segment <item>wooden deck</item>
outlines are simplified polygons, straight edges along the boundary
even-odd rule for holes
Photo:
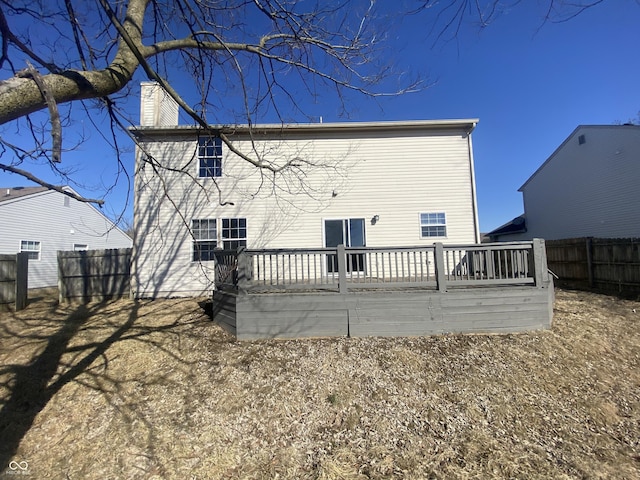
[[[550,327],[552,319],[553,284],[547,270],[544,243],[541,239],[530,242],[494,244],[388,248],[346,248],[342,246],[333,249],[220,251],[217,257],[218,280],[213,297],[214,318],[239,339],[286,338],[344,336],[413,336],[460,332],[516,332]]]

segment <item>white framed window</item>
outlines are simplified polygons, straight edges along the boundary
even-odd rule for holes
[[[20,248],[20,252],[28,252],[28,260],[40,260],[41,244],[39,241],[21,240]]]
[[[420,213],[420,218],[421,238],[438,237],[446,237],[447,235],[446,216],[444,212],[437,212],[433,213]]]
[[[212,177],[222,177],[222,140],[218,137],[202,136],[198,138],[198,148],[199,170],[198,176],[201,178]]]
[[[76,251],[84,251],[88,250],[88,245],[86,244],[74,244],[73,246],[73,250]]]
[[[221,233],[222,235],[223,249],[228,250],[234,250],[240,247],[247,247],[247,224],[245,218],[228,218],[226,219],[222,219],[222,226]]]
[[[214,251],[217,246],[217,223],[216,219],[193,219],[192,222],[193,248],[193,253],[192,257],[193,261],[207,261],[214,260]]]

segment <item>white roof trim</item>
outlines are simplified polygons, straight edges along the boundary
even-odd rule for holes
[[[470,133],[480,120],[476,118],[471,119],[426,120],[387,121],[383,122],[340,122],[293,124],[272,124],[240,125],[210,125],[211,130],[220,130],[228,134],[254,132],[266,132],[270,133],[286,131],[293,132],[346,131],[375,131],[379,130],[394,131],[424,129],[462,129]],[[133,134],[162,134],[195,132],[204,130],[200,127],[191,125],[177,125],[172,127],[135,126],[130,128]]]

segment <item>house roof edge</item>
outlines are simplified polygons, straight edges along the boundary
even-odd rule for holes
[[[505,235],[512,234],[523,233],[527,232],[526,217],[524,213],[523,213],[500,226],[485,234],[487,236]]]
[[[230,125],[210,125],[211,130],[219,130],[228,134],[252,132],[266,132],[270,133],[284,131],[306,132],[369,131],[384,130],[388,131],[430,129],[464,129],[468,134],[472,132],[479,121],[478,117],[468,119],[426,120],[414,120],[367,122],[336,122],[318,123],[282,124]],[[152,126],[133,126],[128,129],[135,135],[158,134],[180,134],[203,131],[201,127],[190,125],[178,125],[169,127],[165,126],[160,127]]]
[[[7,203],[20,200],[37,195],[45,194],[50,190],[46,187],[40,186],[19,186],[15,187],[0,187],[0,202],[7,202]]]

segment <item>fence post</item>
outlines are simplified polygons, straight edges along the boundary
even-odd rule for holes
[[[21,252],[16,254],[16,265],[15,288],[15,309],[16,311],[24,309],[27,305],[28,287],[28,252]]]
[[[546,255],[546,248],[544,239],[534,238],[533,241],[534,269],[535,281],[536,287],[540,288],[544,288],[548,285],[549,279]]]
[[[65,290],[65,285],[66,285],[64,277],[64,270],[62,264],[63,259],[61,251],[57,251],[57,261],[58,283],[58,292],[59,296],[58,300],[61,304],[67,297]]]
[[[245,295],[249,286],[251,279],[250,256],[246,252],[246,247],[239,247],[237,251],[237,264],[236,269],[237,279],[238,295]]]
[[[346,280],[346,272],[347,268],[345,245],[341,244],[337,246],[337,260],[338,264],[339,284],[339,294],[345,294],[348,292],[348,288]]]
[[[442,243],[435,243],[435,248],[434,255],[437,289],[440,292],[446,292],[446,279],[445,270],[444,249]]]
[[[594,284],[593,258],[593,238],[589,236],[586,240],[586,256],[587,262],[588,280],[589,288],[593,288]]]

